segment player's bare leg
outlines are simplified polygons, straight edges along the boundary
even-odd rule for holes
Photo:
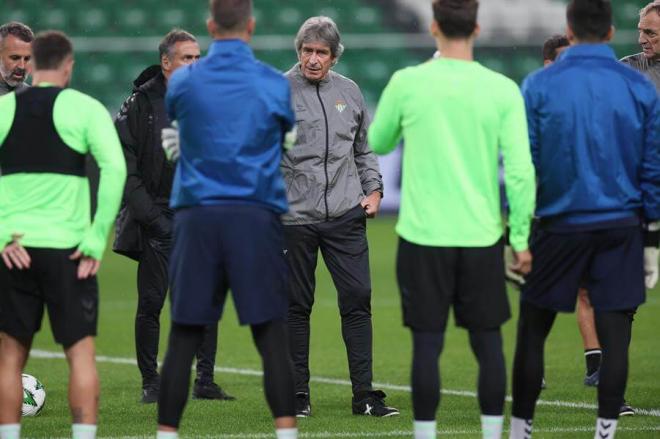
[[[96,434],[96,428],[100,391],[99,380],[95,360],[95,347],[93,337],[87,336],[64,350],[70,368],[69,383],[69,401],[73,422],[74,438],[94,438]]]
[[[0,426],[7,424],[19,424],[21,415],[21,407],[23,399],[21,376],[22,370],[25,365],[31,344],[31,340],[24,344],[15,338],[5,333],[0,333],[3,339],[2,343],[0,343]]]
[[[596,330],[594,315],[594,310],[590,302],[587,290],[581,288],[578,293],[577,308],[577,320],[579,329],[582,337],[585,355],[586,366],[585,385],[597,386],[599,377],[598,375],[602,354],[601,348]]]

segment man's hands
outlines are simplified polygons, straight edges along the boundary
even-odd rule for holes
[[[659,273],[659,255],[660,253],[658,247],[644,247],[644,262],[645,284],[646,288],[650,289],[654,288],[658,281]]]
[[[11,236],[12,242],[4,247],[1,254],[4,263],[8,269],[18,268],[19,270],[28,269],[31,263],[31,259],[26,249],[19,243],[23,235],[19,234],[14,234]]]
[[[179,159],[180,153],[180,141],[178,127],[176,120],[172,125],[172,127],[163,128],[161,134],[162,143],[162,147],[165,153],[167,159],[171,162],[175,162]]]
[[[380,192],[376,191],[362,199],[361,203],[360,203],[366,214],[368,218],[374,218],[378,212],[380,207],[382,196]]]
[[[519,287],[525,284],[524,276],[530,272],[532,267],[532,256],[529,250],[526,250],[519,252],[514,251],[511,246],[506,246],[504,255],[505,259],[505,278]]]
[[[96,275],[100,267],[100,261],[83,255],[78,249],[68,258],[71,260],[80,260],[78,267],[77,274],[78,279],[82,280]]]

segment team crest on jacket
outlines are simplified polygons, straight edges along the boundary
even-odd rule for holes
[[[341,113],[345,110],[347,106],[345,102],[342,100],[337,100],[336,103],[335,108]]]

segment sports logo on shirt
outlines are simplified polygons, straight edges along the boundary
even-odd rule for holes
[[[335,106],[335,107],[341,114],[347,107],[346,103],[342,100],[337,100]]]

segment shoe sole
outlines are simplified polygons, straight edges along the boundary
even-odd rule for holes
[[[365,416],[377,418],[382,418],[396,416],[400,415],[400,412],[394,412],[390,413],[380,416],[370,414],[366,414],[361,412],[354,412],[353,415],[360,416]]]
[[[635,412],[633,411],[623,411],[625,412],[620,412],[619,415],[620,417],[625,416],[634,416],[635,414]]]

